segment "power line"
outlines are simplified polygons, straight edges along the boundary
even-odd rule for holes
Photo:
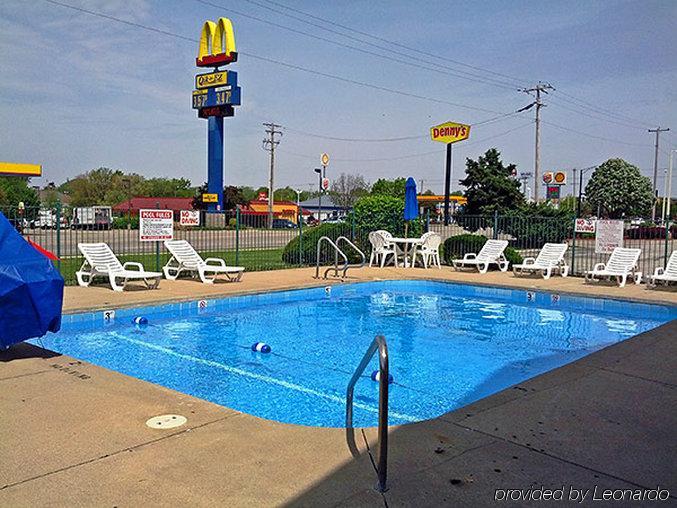
[[[432,155],[438,155],[441,153],[439,149],[437,150],[417,153],[394,157],[380,158],[351,159],[333,158],[334,161],[339,162],[388,162],[416,158]],[[494,135],[463,144],[458,149],[464,149],[471,146],[486,142],[532,125],[533,121],[515,127]],[[318,157],[316,155],[312,156],[307,154],[302,154],[282,149],[279,150],[290,155],[302,158],[315,160]]]
[[[629,122],[642,124],[651,128],[652,124],[615,112],[597,105],[564,92],[562,90],[558,90],[556,94],[564,96],[570,99],[570,102],[574,101],[586,106],[593,111],[603,115]],[[561,96],[560,99],[567,100],[562,97]]]
[[[315,20],[376,40],[413,52],[431,57],[482,72],[508,79],[519,84],[509,83],[510,87],[516,87],[524,83],[525,80],[488,69],[476,66],[460,61],[421,50],[381,37],[365,32],[350,27],[288,6],[271,0],[267,0],[267,3],[275,5],[289,11],[294,12]],[[244,0],[250,3],[307,24],[312,24],[308,21],[282,12],[260,3],[253,0]],[[334,32],[339,35],[366,43],[371,44],[361,39],[355,38],[340,32]],[[329,29],[313,24],[314,26],[329,31]]]
[[[554,123],[550,121],[541,120],[541,122],[545,124],[556,128],[565,131],[570,132],[586,137],[614,143],[645,148],[653,145],[644,144],[640,143],[626,142],[614,139],[599,136],[587,133],[579,130],[573,129]]]
[[[300,30],[239,11],[227,6],[216,4],[207,0],[195,0],[196,2],[223,10],[233,14],[275,27],[301,36],[318,40],[341,47],[394,62],[398,64],[422,69],[471,81],[490,85],[509,90],[515,90],[515,86],[509,85],[484,77],[472,75],[466,76],[453,69],[428,60],[423,60],[414,58],[381,46],[375,45],[378,49],[396,54],[397,58],[333,40],[314,34]],[[437,67],[431,67],[423,65],[417,62],[423,62]],[[403,61],[403,57],[410,60]],[[366,42],[359,39],[355,39],[361,42]]]
[[[502,115],[506,113],[485,108],[470,106],[428,96],[411,93],[344,77],[308,68],[243,51],[238,51],[240,55],[247,56],[251,58],[296,70],[364,87],[387,92],[398,95],[461,108]],[[128,25],[171,37],[195,43],[200,42],[196,39],[187,37],[174,33],[149,26],[144,24],[133,22],[99,12],[75,6],[55,0],[43,0],[49,3],[94,16]]]

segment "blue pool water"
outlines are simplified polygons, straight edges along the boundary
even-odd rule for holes
[[[390,424],[399,424],[432,418],[659,325],[677,317],[677,308],[673,307],[558,295],[425,281],[388,281],[334,286],[328,296],[323,288],[208,300],[204,309],[194,302],[116,311],[115,319],[106,323],[102,312],[65,316],[62,331],[42,339],[46,348],[263,418],[312,426],[343,427],[345,415],[345,387],[374,335],[383,334],[389,344],[391,372],[395,379],[390,390]],[[375,358],[355,389],[355,426],[371,426],[377,424],[378,384],[367,377],[378,366]],[[250,346],[260,340],[272,346],[271,354],[252,353]],[[150,325],[140,328],[131,323],[133,316],[147,316]]]

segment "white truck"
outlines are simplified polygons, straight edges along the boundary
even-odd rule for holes
[[[71,221],[71,229],[89,229],[106,230],[111,228],[112,222],[112,210],[110,206],[94,206],[90,207],[79,207],[73,208],[73,213]]]
[[[57,229],[57,221],[56,212],[51,209],[39,209],[37,217],[30,222],[30,228],[51,229]],[[61,227],[63,228],[67,227],[67,220],[63,215],[61,218]]]

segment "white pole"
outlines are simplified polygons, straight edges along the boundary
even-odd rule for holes
[[[667,202],[667,212],[666,217],[669,222],[671,215],[671,207],[672,187],[673,165],[673,155],[677,150],[672,149],[670,155],[669,167],[668,178],[668,191],[666,196]]]
[[[668,179],[668,172],[667,167],[664,171],[664,187],[662,203],[661,214],[661,220],[663,224],[665,222],[666,206],[667,205],[665,196],[667,195]]]

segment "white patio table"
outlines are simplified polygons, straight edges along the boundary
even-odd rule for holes
[[[421,238],[403,238],[393,237],[388,239],[388,241],[397,245],[400,246],[404,253],[404,267],[412,267],[415,265],[413,257],[415,250],[421,243]],[[409,264],[408,253],[411,249],[412,257],[411,263]]]

